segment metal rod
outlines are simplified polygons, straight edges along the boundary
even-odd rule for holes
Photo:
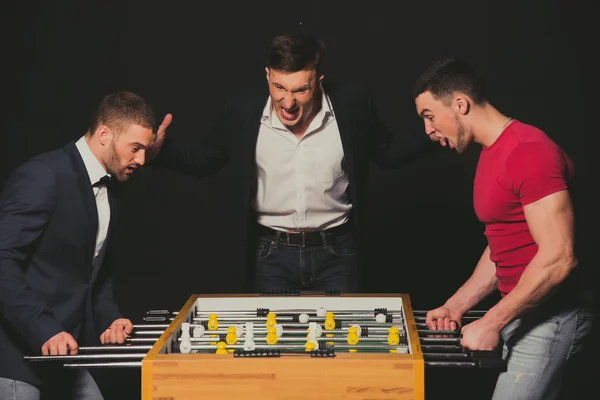
[[[431,345],[421,344],[421,348],[424,352],[427,351],[446,351],[459,352],[463,350],[462,346],[458,345]]]
[[[341,349],[366,349],[386,351],[395,350],[400,350],[404,351],[408,349],[408,346],[400,345],[390,345],[386,344],[375,345],[367,344],[345,345],[333,345],[327,348],[334,351]],[[295,345],[285,344],[276,344],[272,345],[266,344],[261,344],[254,347],[258,350],[280,349],[280,351],[291,350],[304,350],[306,345],[302,344]],[[191,350],[202,351],[208,351],[212,352],[216,350],[216,345],[191,345]],[[242,349],[245,347],[241,344],[236,344],[234,345],[226,345],[225,349],[228,350]]]
[[[134,324],[133,326],[134,330],[137,329],[165,329],[169,327],[169,324]]]
[[[475,362],[459,361],[424,361],[425,366],[436,367],[456,367],[473,368],[479,365]]]
[[[165,317],[143,317],[143,320],[149,322],[163,322],[169,320]]]
[[[169,311],[165,309],[166,310],[149,310],[147,311],[147,315],[169,315],[170,313]]]
[[[139,368],[142,366],[142,362],[109,362],[107,363],[82,363],[68,364],[64,364],[63,367],[68,368],[127,368],[132,367]]]
[[[460,332],[453,330],[431,330],[427,329],[425,330],[418,330],[419,335],[420,334],[427,335],[449,335],[456,336],[460,335]]]
[[[291,315],[306,314],[310,316],[317,316],[317,308],[282,309],[271,309],[269,308],[267,312],[273,313],[279,315]],[[195,315],[208,315],[212,314],[225,315],[252,315],[256,316],[258,312],[258,308],[254,309],[224,311],[214,310],[215,311],[205,310],[197,311]],[[326,313],[330,312],[334,314],[356,314],[365,315],[365,314],[374,318],[375,316],[374,309],[359,310],[337,309],[325,309]],[[387,310],[384,312],[388,314],[396,313],[394,314],[402,313],[402,310]]]
[[[267,323],[268,317],[263,317],[250,316],[245,318],[235,317],[217,317],[217,322],[219,323],[224,322],[242,324],[248,322],[252,322],[256,323],[263,322]],[[349,316],[347,319],[350,321],[362,321],[375,323],[375,316]],[[277,323],[284,322],[294,322],[294,317],[288,316],[274,318]],[[312,322],[323,322],[327,319],[324,317],[311,317],[307,323]],[[392,316],[392,321],[403,322],[400,316]],[[199,317],[194,317],[193,321],[207,321],[207,318]],[[345,321],[346,318],[334,318],[335,319]]]
[[[465,353],[424,353],[423,356],[425,360],[447,359],[469,359],[471,358],[469,354]]]
[[[63,361],[68,360],[95,359],[137,359],[145,357],[146,354],[134,353],[128,354],[93,354],[69,355],[47,356],[24,356],[24,359],[29,361],[36,362]]]
[[[480,316],[463,316],[462,319],[466,321],[470,321],[471,322],[477,320],[481,318]],[[415,316],[414,318],[416,322],[424,321],[426,320],[426,316]]]
[[[469,310],[463,315],[472,316],[481,316],[486,315],[484,314],[488,312],[485,310]],[[413,308],[413,313],[415,316],[418,315],[426,315],[429,310],[420,310],[422,309],[414,310]]]
[[[125,339],[125,342],[128,343],[149,343],[156,342],[159,338],[160,337],[155,337],[153,338],[129,338]]]
[[[80,352],[107,351],[122,351],[123,349],[132,350],[149,350],[154,346],[146,345],[121,345],[113,346],[108,345],[104,346],[95,346],[81,347],[78,349]]]
[[[420,337],[419,340],[422,343],[437,343],[460,344],[461,339],[457,338],[438,338]]]

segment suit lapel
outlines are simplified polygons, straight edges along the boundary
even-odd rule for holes
[[[343,95],[336,91],[335,86],[331,87],[324,85],[324,90],[331,100],[334,113],[338,125],[344,153],[344,167],[348,175],[350,182],[354,182],[355,176],[355,172],[354,168],[355,164],[353,149],[354,125],[351,120],[352,113]],[[353,187],[352,183],[350,186]]]
[[[246,186],[244,192],[249,196],[246,200],[246,204],[250,203],[256,194],[257,187],[256,164],[256,149],[258,136],[261,124],[261,119],[262,113],[267,101],[268,95],[268,91],[259,91],[248,103],[246,118],[244,120],[244,124],[241,144],[244,158],[243,165],[245,166],[244,171],[246,178],[244,181]]]
[[[73,166],[74,171],[78,174],[77,184],[85,212],[86,228],[86,248],[90,262],[93,260],[96,237],[96,233],[98,229],[98,213],[95,199],[89,177],[82,158],[74,143],[72,142],[65,146],[66,151],[70,156]]]

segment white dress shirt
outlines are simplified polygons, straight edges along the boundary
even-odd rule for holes
[[[95,247],[94,258],[97,257],[101,249],[106,238],[110,220],[110,206],[108,198],[108,190],[106,185],[92,187],[95,198],[98,215],[98,227]],[[94,185],[102,178],[106,176],[110,176],[91,151],[83,135],[76,143],[76,147],[81,155],[90,179],[90,185]]]
[[[322,107],[314,118],[303,137],[299,139],[281,123],[276,113],[272,112],[270,96],[264,109],[257,141],[256,154],[258,188],[254,206],[258,216],[258,223],[274,229],[292,232],[323,230],[346,223],[352,206],[349,202],[346,190],[348,186],[348,178],[343,166],[344,154],[338,126],[328,96],[322,90]]]

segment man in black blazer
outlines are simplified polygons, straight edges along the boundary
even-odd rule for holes
[[[193,147],[164,136],[164,130],[160,128],[154,146],[150,150],[153,164],[195,176],[206,176],[217,172],[228,162],[233,162],[238,172],[234,192],[239,201],[239,208],[232,210],[232,219],[240,222],[240,227],[232,227],[227,240],[237,245],[231,250],[240,255],[241,272],[252,272],[243,278],[257,291],[316,290],[347,292],[360,291],[360,279],[364,256],[360,244],[365,240],[369,164],[371,160],[383,168],[397,167],[409,162],[425,151],[432,142],[417,133],[410,135],[393,134],[379,119],[370,95],[363,89],[349,85],[324,84],[319,66],[324,54],[324,43],[309,36],[291,34],[276,37],[271,44],[266,74],[268,89],[232,97],[227,103],[223,116],[202,146]]]
[[[122,343],[132,330],[132,323],[123,317],[114,298],[109,270],[103,262],[109,237],[117,218],[119,182],[126,181],[137,168],[145,163],[145,150],[155,138],[155,115],[143,99],[132,93],[120,92],[105,97],[100,104],[85,135],[62,148],[36,156],[18,167],[10,177],[0,197],[0,397],[4,400],[51,398],[101,399],[102,395],[90,374],[85,370],[66,370],[48,367],[46,363],[30,363],[23,359],[24,355],[57,355],[76,354],[80,344]]]

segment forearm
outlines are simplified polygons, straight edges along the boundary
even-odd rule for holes
[[[451,298],[449,298],[445,304],[448,308],[461,315],[473,307],[490,294],[497,286],[496,268],[495,264],[490,258],[490,248],[486,247],[470,278],[461,286]]]
[[[491,323],[498,329],[501,329],[512,320],[522,313],[538,306],[541,301],[568,276],[570,272],[576,265],[576,261],[572,256],[552,254],[554,252],[547,252],[539,251],[526,268],[515,287],[505,297],[489,310],[485,317]]]

